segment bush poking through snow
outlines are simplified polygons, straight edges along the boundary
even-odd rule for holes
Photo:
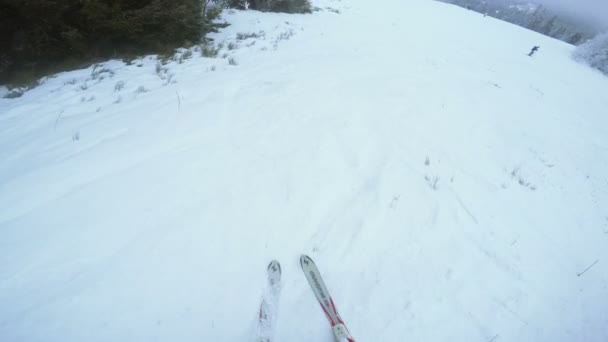
[[[228,7],[244,9],[251,9],[266,12],[300,13],[312,13],[312,6],[310,0],[252,0],[246,2],[242,0],[227,0]]]
[[[174,84],[176,80],[173,80],[174,75],[173,73],[169,73],[169,71],[168,67],[163,66],[162,62],[157,60],[155,66],[155,71],[157,75],[163,82],[163,86],[173,82]]]
[[[264,32],[262,31],[261,31],[258,33],[253,32],[247,33],[237,33],[236,38],[238,40],[245,40],[251,38],[258,38],[264,36]]]
[[[221,47],[216,47],[212,44],[214,43],[205,42],[200,45],[201,51],[201,55],[202,57],[213,58],[217,57],[218,54]]]
[[[520,166],[518,166],[513,168],[510,174],[513,179],[517,180],[518,184],[531,190],[534,191],[538,188],[533,184],[525,179],[524,178],[521,174],[520,170]]]
[[[599,70],[608,76],[608,31],[607,33],[601,34],[581,45],[574,51],[573,58],[578,61],[587,64],[592,67]]]
[[[121,91],[124,87],[125,86],[125,82],[121,80],[122,81],[119,81],[115,84],[114,91],[117,92]]]
[[[155,64],[155,73],[160,76],[161,74],[165,73],[167,69],[163,67],[162,62],[157,60]]]
[[[2,97],[8,99],[13,99],[21,97],[27,90],[26,88],[17,88],[11,90],[5,95]]]
[[[92,80],[96,80],[99,82],[103,80],[107,77],[113,77],[115,73],[114,71],[106,67],[102,67],[99,63],[93,67],[90,78]]]
[[[148,92],[148,88],[147,90],[144,86],[140,86],[136,89],[135,93],[138,94],[140,94]]]
[[[439,176],[435,176],[425,175],[425,179],[427,182],[427,183],[431,189],[436,190],[438,189],[438,183],[440,179]]]
[[[237,44],[233,42],[229,42],[227,46],[228,51],[229,50],[233,50],[237,48],[238,46]]]
[[[192,58],[193,54],[192,50],[189,49],[185,51],[180,55],[179,56],[177,60],[179,64],[182,64],[184,61],[189,59]]]

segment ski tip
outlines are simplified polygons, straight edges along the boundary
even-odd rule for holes
[[[275,286],[280,283],[281,277],[281,268],[280,263],[276,260],[272,260],[268,266],[267,268],[268,276],[268,280],[271,286]]]
[[[269,264],[267,268],[268,271],[272,273],[281,273],[281,268],[280,263],[276,260],[272,260]]]
[[[308,255],[302,254],[300,258],[300,263],[302,267],[308,266],[310,263],[314,264],[314,262]]]

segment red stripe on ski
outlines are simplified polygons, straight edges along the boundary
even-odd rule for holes
[[[306,255],[302,255],[300,259],[300,263],[303,271],[314,294],[329,322],[334,334],[335,338],[340,340],[340,342],[355,342],[344,322],[338,313],[337,309],[332,297],[330,296],[322,277],[316,265],[312,259]]]
[[[341,318],[337,311],[337,310],[333,301],[333,299],[334,298],[330,297],[330,303],[334,313],[338,320],[338,323],[344,324],[344,323]]]
[[[331,305],[336,317],[337,317],[339,323],[342,324],[347,331],[350,336],[350,332],[341,317],[337,311],[336,307],[333,301],[333,299],[330,295],[330,301]],[[347,341],[350,342],[355,342],[355,340],[350,338],[347,338]],[[332,322],[332,327],[336,324],[338,323],[333,323]]]
[[[330,314],[322,303],[319,303],[326,316],[330,322],[331,326],[333,327],[338,322],[334,322]]]

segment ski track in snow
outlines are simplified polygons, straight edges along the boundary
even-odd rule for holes
[[[301,253],[310,254],[317,263],[342,316],[357,341],[568,341],[605,342],[608,338],[608,124],[608,78],[570,59],[572,46],[455,6],[426,0],[388,1],[379,6],[361,0],[316,0],[313,15],[294,15],[225,10],[223,17],[231,25],[210,36],[221,47],[217,58],[204,58],[195,47],[190,58],[176,58],[158,66],[156,56],[143,57],[128,65],[117,60],[51,77],[19,99],[0,99],[0,341],[253,341],[260,302],[266,283],[265,267],[272,258],[281,261],[283,274],[275,341],[330,341],[334,338],[297,263]],[[524,54],[534,44],[543,47],[532,59]]]

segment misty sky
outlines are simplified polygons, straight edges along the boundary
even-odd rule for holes
[[[605,27],[608,27],[608,0],[538,0],[536,1],[548,5],[546,7],[564,10],[574,14],[583,15],[587,17],[593,18],[599,23],[603,23]]]

